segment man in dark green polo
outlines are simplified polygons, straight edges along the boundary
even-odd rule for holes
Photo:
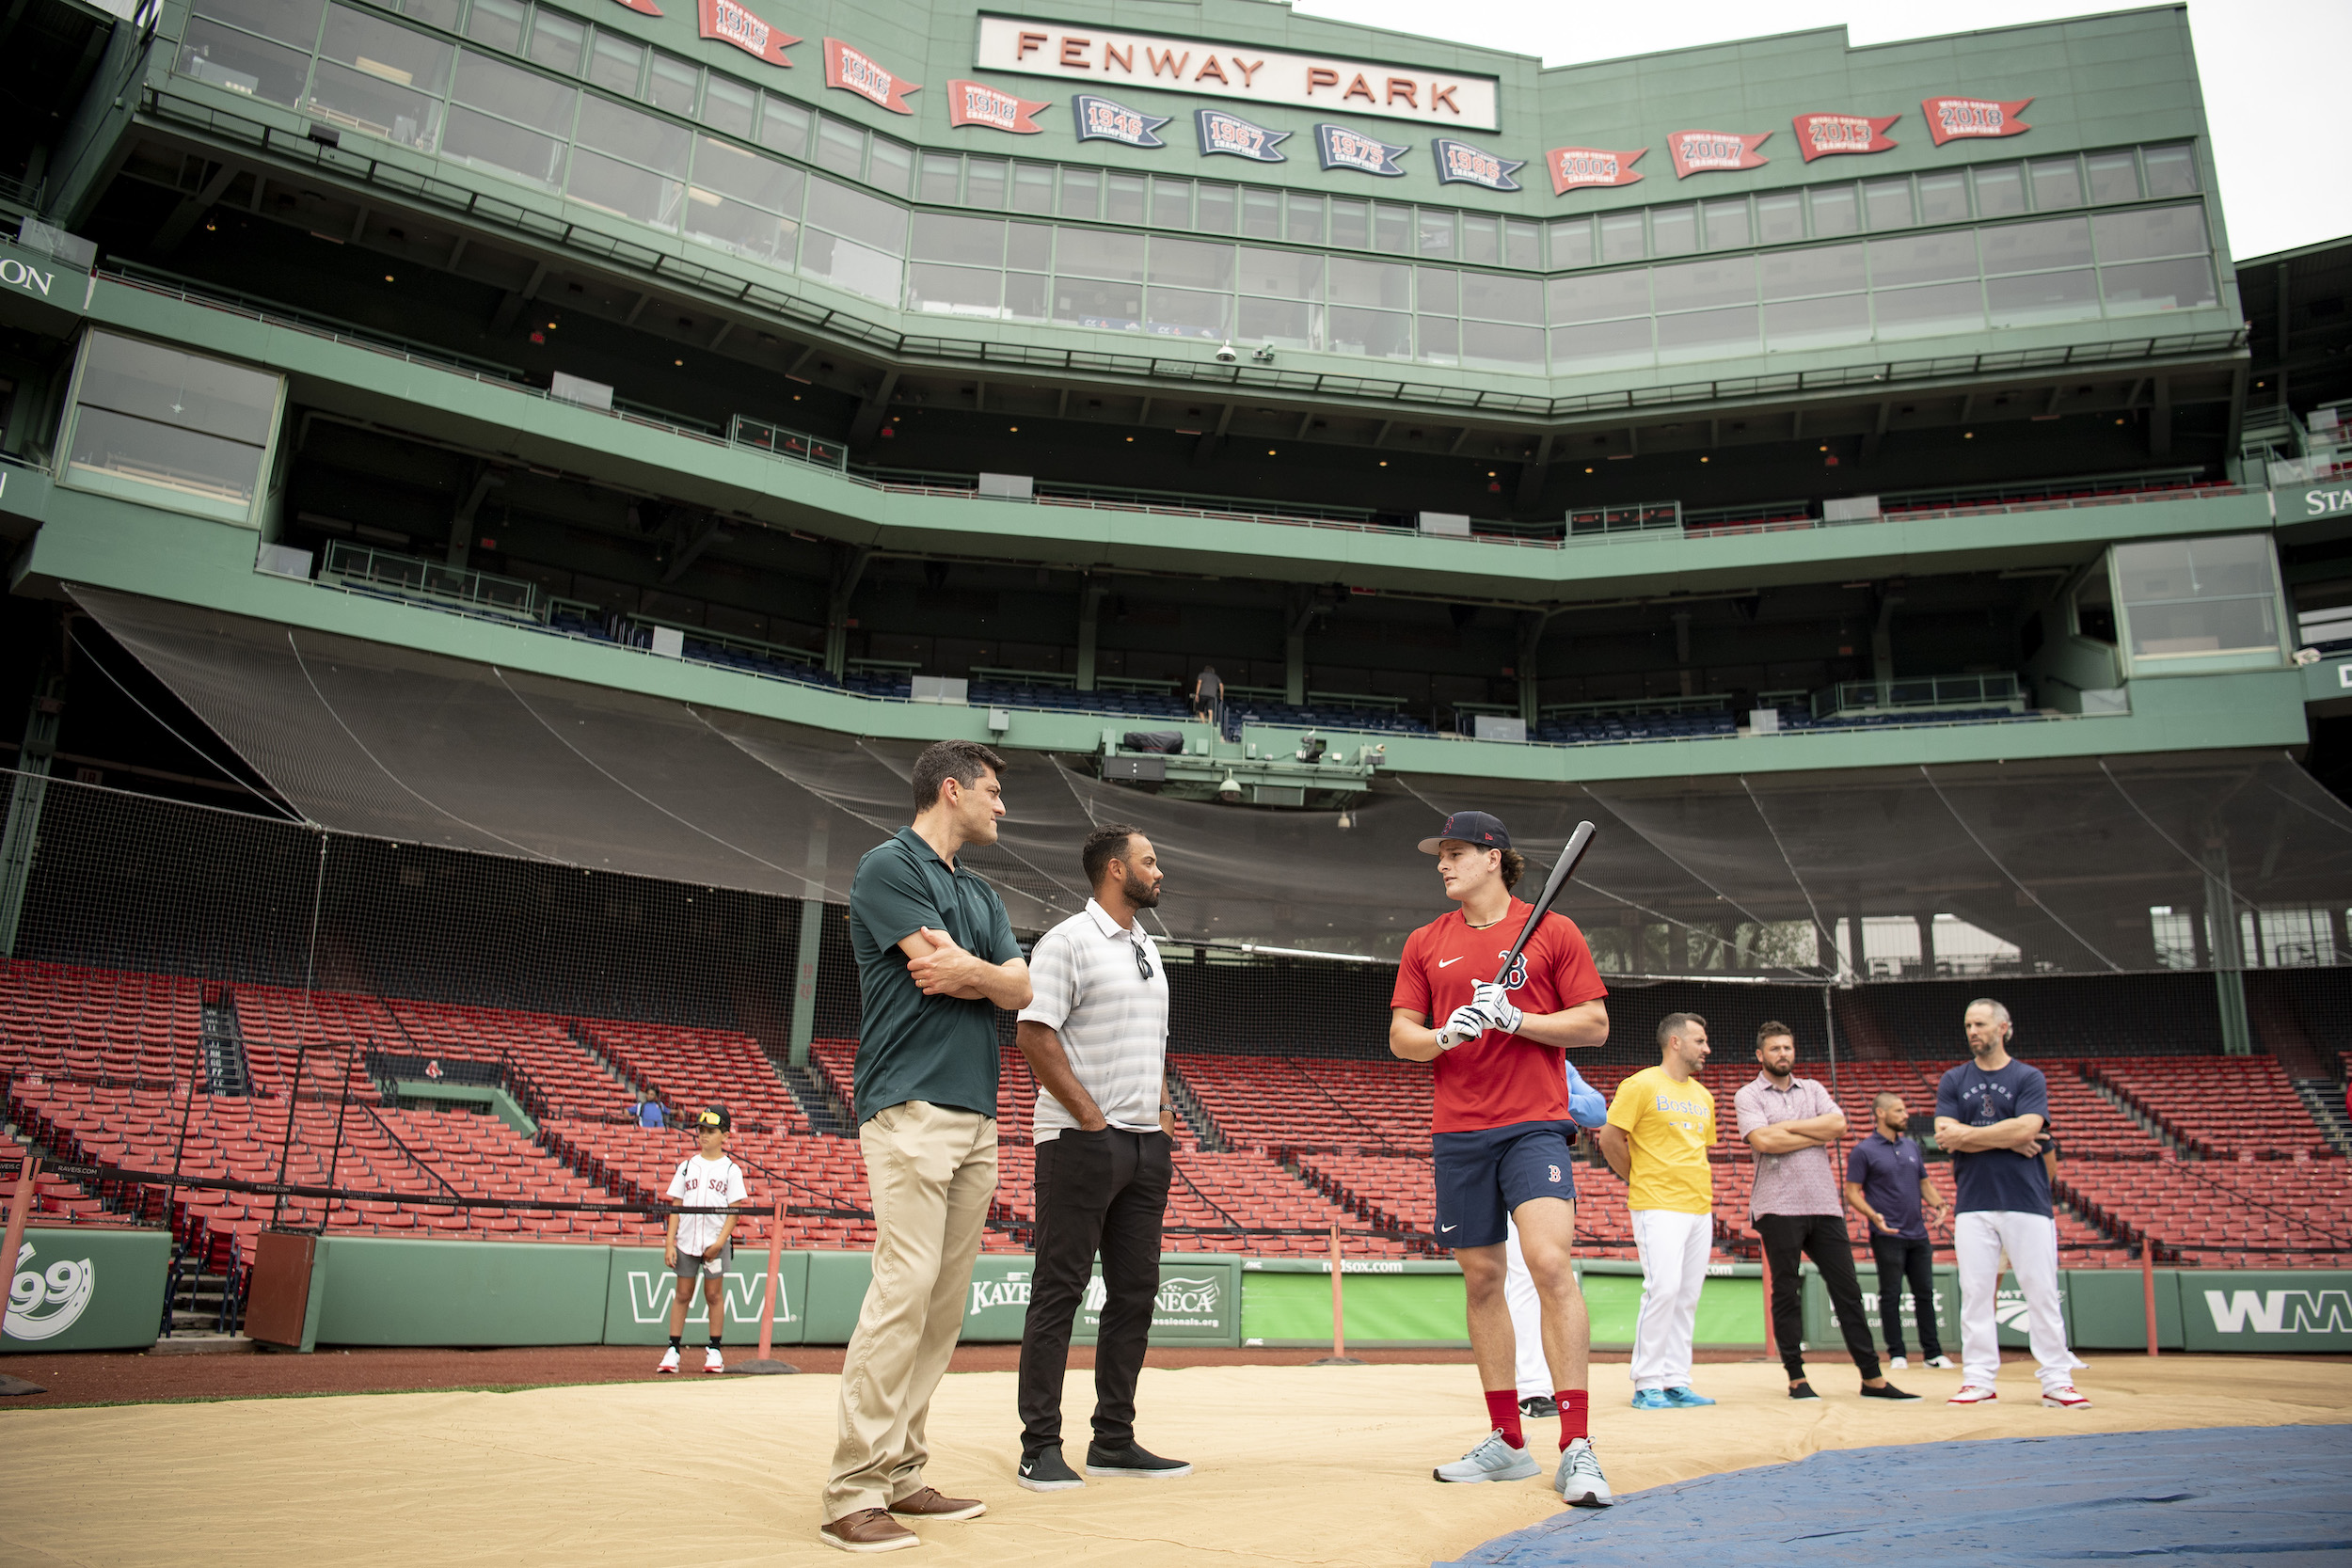
[[[1029,975],[998,895],[979,875],[957,863],[963,847],[995,843],[1002,805],[999,755],[977,742],[943,741],[924,750],[913,769],[914,823],[863,856],[851,887],[850,922],[864,1008],[852,1093],[876,1221],[872,1280],[844,1361],[836,1449],[822,1500],[821,1540],[846,1551],[880,1551],[918,1544],[902,1520],[966,1519],[985,1512],[981,1500],[946,1497],[922,1481],[928,1404],[960,1336],[967,1288],[996,1184],[998,1053],[994,1011],[1017,1011],[1032,1000]]]

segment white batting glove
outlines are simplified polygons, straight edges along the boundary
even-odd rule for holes
[[[1523,1021],[1523,1012],[1509,1001],[1507,993],[1502,987],[1492,982],[1475,982],[1470,1006],[1487,1020],[1487,1027],[1508,1033],[1517,1033]]]
[[[1464,1005],[1452,1012],[1438,1036],[1438,1043],[1443,1050],[1476,1038],[1494,1025],[1474,1005]]]

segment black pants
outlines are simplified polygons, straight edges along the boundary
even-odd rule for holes
[[[1164,1133],[1106,1129],[1093,1133],[1070,1129],[1036,1148],[1036,1263],[1021,1349],[1018,1393],[1025,1453],[1061,1443],[1061,1405],[1070,1338],[1099,1248],[1106,1296],[1100,1317],[1095,1356],[1097,1402],[1092,1420],[1094,1441],[1115,1448],[1134,1441],[1135,1388],[1145,1355],[1159,1279],[1160,1233],[1173,1168],[1170,1142]]]
[[[1871,1243],[1877,1272],[1882,1333],[1889,1356],[1903,1356],[1906,1349],[1901,1324],[1900,1303],[1904,1284],[1909,1283],[1923,1358],[1933,1359],[1943,1354],[1937,1323],[1933,1283],[1931,1241],[1872,1232]]]
[[[1880,1365],[1864,1311],[1842,1215],[1766,1215],[1755,1217],[1772,1274],[1772,1314],[1773,1329],[1787,1373],[1791,1380],[1804,1376],[1801,1257],[1809,1257],[1820,1270],[1848,1349],[1866,1382],[1880,1376]]]

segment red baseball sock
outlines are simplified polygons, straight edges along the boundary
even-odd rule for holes
[[[1556,1391],[1555,1398],[1561,1422],[1560,1441],[1564,1450],[1574,1439],[1589,1437],[1589,1391],[1581,1389]]]
[[[1485,1390],[1485,1399],[1492,1426],[1501,1432],[1506,1443],[1515,1448],[1524,1449],[1526,1445],[1516,1390],[1508,1388],[1502,1390]]]

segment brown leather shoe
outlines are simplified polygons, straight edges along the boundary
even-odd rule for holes
[[[889,1516],[884,1510],[871,1508],[858,1511],[821,1526],[818,1536],[829,1545],[847,1552],[870,1553],[919,1546],[919,1537]]]
[[[934,1488],[928,1486],[891,1504],[888,1512],[894,1515],[934,1520],[960,1520],[977,1517],[985,1513],[987,1505],[981,1500],[944,1497]]]

